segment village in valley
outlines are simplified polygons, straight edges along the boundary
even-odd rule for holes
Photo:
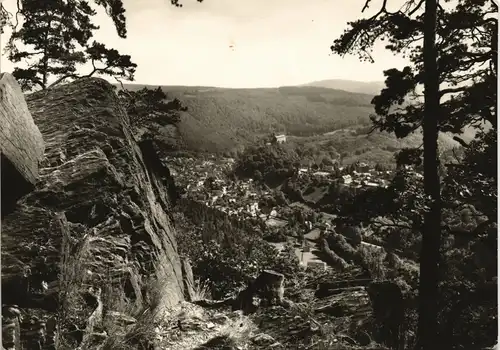
[[[181,197],[190,199],[217,210],[237,219],[263,223],[266,231],[274,233],[280,233],[283,241],[272,239],[267,241],[279,250],[283,248],[285,243],[291,241],[301,264],[305,267],[314,265],[326,269],[327,265],[314,254],[316,243],[322,232],[335,227],[334,221],[336,215],[312,208],[305,203],[299,201],[291,202],[287,200],[275,201],[276,196],[283,197],[283,193],[278,189],[272,189],[265,185],[259,183],[253,179],[243,180],[230,175],[236,163],[235,158],[210,156],[206,157],[167,157],[165,160],[175,181],[177,186],[181,191]],[[356,193],[360,189],[368,187],[386,187],[393,175],[393,171],[383,170],[377,170],[365,163],[359,163],[354,166],[347,167],[337,166],[322,166],[320,170],[309,167],[301,167],[296,170],[295,178],[299,181],[319,181],[323,184],[335,183]],[[291,212],[299,208],[307,212],[316,212],[315,219],[306,218],[297,226],[291,217]],[[279,135],[274,139],[279,143],[286,142],[286,136]],[[376,245],[362,241],[363,245],[376,249],[382,248]],[[292,225],[294,230],[288,230]],[[275,203],[271,207],[268,203]]]

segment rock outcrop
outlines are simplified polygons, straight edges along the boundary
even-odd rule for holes
[[[44,153],[44,144],[42,136],[32,118],[20,87],[16,80],[9,73],[0,73],[0,141],[1,163],[1,209],[2,217],[12,211],[17,200],[34,189],[38,176],[38,164]]]
[[[16,308],[20,313],[11,315],[13,329],[19,324],[23,348],[38,349],[61,348],[98,348],[110,332],[104,320],[115,314],[134,316],[149,311],[156,315],[183,300],[186,281],[183,272],[188,264],[183,266],[177,252],[173,224],[168,214],[171,208],[169,194],[168,171],[147,145],[136,142],[131,132],[129,118],[119,103],[111,85],[103,80],[94,78],[82,80],[47,91],[37,92],[27,96],[27,105],[45,141],[45,154],[39,170],[40,179],[34,190],[19,200],[14,211],[5,216],[2,221],[2,304]],[[27,167],[25,171],[32,180],[36,170]]]
[[[256,304],[254,298],[257,297],[267,306],[272,305],[281,305],[284,301],[284,275],[280,273],[270,270],[263,270],[256,279],[249,284],[246,289],[242,290],[238,295],[233,306],[234,309],[241,309],[245,313],[250,313],[255,311],[259,303]]]

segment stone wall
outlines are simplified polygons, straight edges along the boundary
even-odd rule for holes
[[[104,321],[107,315],[126,312],[131,316],[139,312],[166,310],[184,299],[185,287],[182,264],[178,255],[173,225],[168,213],[171,207],[166,178],[170,178],[160,159],[137,143],[131,132],[129,118],[119,104],[111,85],[102,79],[91,78],[58,87],[52,90],[33,93],[26,98],[28,107],[45,141],[45,154],[39,170],[39,180],[34,190],[17,201],[17,207],[2,219],[2,304],[19,312],[10,312],[10,317],[19,320],[22,346],[27,349],[43,349],[85,346],[97,349],[93,343],[106,331]]]

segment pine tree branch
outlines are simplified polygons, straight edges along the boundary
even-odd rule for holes
[[[116,77],[114,77],[116,81],[118,81],[122,89],[122,91],[123,91],[129,95],[130,97],[130,95],[129,91],[125,88],[122,81]]]
[[[10,20],[13,14],[6,10],[6,9],[3,4],[3,3],[0,2],[0,34],[3,34],[4,32],[3,27],[6,25],[10,25],[8,26],[12,27],[12,24]]]
[[[407,15],[410,17],[411,16],[420,9],[425,2],[425,0],[420,0],[420,1],[414,9],[410,11]]]
[[[95,74],[99,72],[104,72],[112,66],[109,65],[104,68],[96,68],[94,60],[92,60],[93,70],[89,73],[85,75],[68,74],[68,75],[63,76],[50,85],[48,88],[52,88],[53,87],[65,80],[71,78],[76,79],[89,78],[93,76]]]
[[[16,20],[15,24],[13,28],[13,31],[16,31],[19,24],[19,20],[18,17],[20,13],[21,15],[22,9],[21,0],[17,0],[16,4],[17,6],[17,8],[15,16],[15,20]]]
[[[50,89],[54,87],[63,81],[69,78],[73,78],[75,79],[79,78],[79,76],[75,74],[67,74],[69,75],[65,75],[56,80],[56,81],[48,86],[47,89]]]
[[[45,90],[46,88],[46,87],[40,79],[31,79],[31,81],[32,81],[36,84],[41,87],[42,90]]]
[[[464,147],[464,148],[468,148],[468,145],[464,140],[457,136],[454,136],[453,139],[454,140]]]
[[[463,86],[461,87],[453,88],[441,89],[440,93],[440,97],[442,97],[446,94],[462,92],[466,91],[468,88],[467,86]]]

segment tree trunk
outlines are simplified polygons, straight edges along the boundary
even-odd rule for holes
[[[437,19],[437,0],[426,0],[424,20],[424,46],[423,50],[424,68],[424,96],[425,100],[424,109],[423,135],[424,145],[424,192],[430,200],[430,207],[424,218],[424,229],[422,233],[422,247],[420,255],[419,313],[418,332],[418,348],[424,350],[439,349],[441,346],[437,328],[439,267],[441,238],[441,205],[438,148],[438,118],[440,114],[439,82],[437,60],[437,51],[435,42]]]
[[[42,65],[42,72],[41,70],[42,78],[42,88],[44,91],[47,87],[48,82],[48,78],[49,58],[48,48],[49,44],[49,35],[51,30],[52,18],[48,21],[47,25],[47,29],[45,33],[44,38],[43,44],[44,46],[43,50]],[[45,14],[48,15],[48,13],[46,10]]]

